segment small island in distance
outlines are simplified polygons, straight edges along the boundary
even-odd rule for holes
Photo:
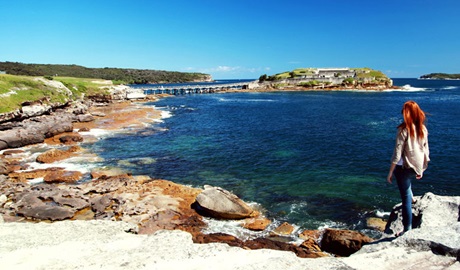
[[[456,74],[438,73],[432,73],[428,74],[420,76],[420,79],[435,79],[452,80],[460,80],[460,74]]]
[[[299,89],[299,87],[303,89],[320,90],[341,90],[352,89],[375,90],[383,90],[395,87],[392,80],[380,71],[369,68],[299,68],[294,70],[269,76],[265,74],[259,77],[259,81],[260,87],[270,89],[281,89],[285,90],[290,89]]]

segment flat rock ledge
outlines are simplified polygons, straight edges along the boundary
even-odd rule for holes
[[[128,233],[135,230],[135,225],[123,222],[103,221],[67,221],[52,223],[0,223],[0,258],[5,269],[217,269],[261,269],[265,270],[292,269],[419,269],[459,269],[460,265],[454,257],[436,255],[430,250],[416,250],[412,242],[419,237],[423,237],[419,229],[413,231],[396,240],[374,244],[347,258],[330,257],[314,259],[299,258],[290,252],[265,249],[255,250],[247,250],[221,243],[204,244],[194,244],[190,233],[175,230],[171,231],[162,230],[150,235]],[[66,250],[66,256],[62,256],[62,250]]]

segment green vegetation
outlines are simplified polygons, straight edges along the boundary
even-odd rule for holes
[[[100,93],[106,93],[109,87],[112,83],[109,81],[90,79],[85,79],[65,77],[54,77],[51,81],[43,77],[18,76],[12,75],[0,74],[0,113],[9,112],[21,108],[21,104],[25,102],[31,102],[41,100],[45,103],[62,103],[79,98],[83,95],[90,95]],[[61,88],[59,82],[61,82],[69,89]]]
[[[351,68],[343,74],[341,70],[336,73],[331,75],[326,75],[319,73],[317,68],[299,68],[292,71],[288,71],[269,76],[265,74],[260,77],[259,80],[260,82],[267,81],[276,81],[288,79],[303,79],[308,80],[309,77],[311,81],[303,82],[298,86],[315,86],[326,83],[328,78],[323,76],[328,76],[334,78],[343,78],[343,83],[349,84],[358,83],[374,83],[376,84],[388,82],[390,80],[385,74],[380,71],[369,68]],[[327,69],[322,69],[321,73],[322,72],[327,71]],[[350,72],[355,75],[350,76]]]
[[[424,79],[460,79],[460,74],[456,74],[438,73],[432,73],[424,75],[423,75],[419,78]]]
[[[49,77],[54,76],[58,76],[84,78],[95,78],[116,81],[117,83],[128,84],[139,84],[165,82],[179,82],[202,81],[210,78],[209,75],[201,73],[189,73],[169,71],[137,69],[105,68],[88,68],[76,65],[60,65],[38,64],[26,64],[14,62],[0,62],[0,71],[4,71],[8,74],[15,75],[38,76],[45,76]]]

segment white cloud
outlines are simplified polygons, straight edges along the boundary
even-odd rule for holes
[[[228,66],[222,65],[222,66],[203,68],[187,67],[182,70],[185,71],[192,72],[211,73],[226,74],[247,73],[258,73],[268,71],[272,69],[269,67],[262,67],[264,68],[258,67],[257,68],[251,67],[252,68],[237,66]]]

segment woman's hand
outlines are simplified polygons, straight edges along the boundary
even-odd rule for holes
[[[387,181],[388,183],[392,184],[392,173],[389,173],[387,177]]]

